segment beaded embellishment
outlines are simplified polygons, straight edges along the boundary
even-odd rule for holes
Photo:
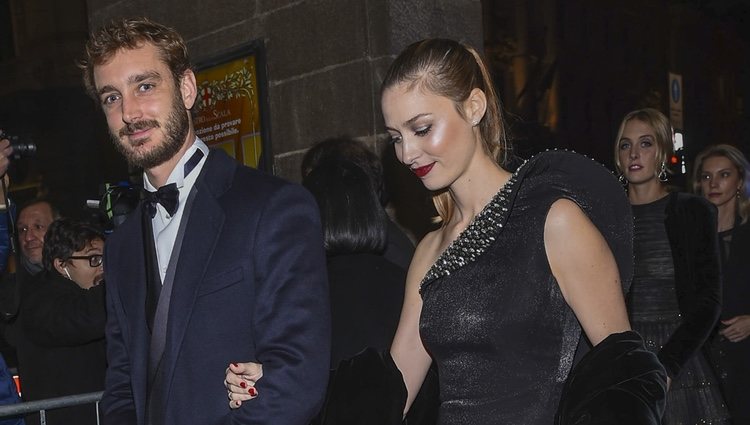
[[[498,234],[507,219],[508,207],[513,189],[519,172],[528,161],[525,161],[516,171],[491,200],[473,219],[469,225],[441,254],[425,275],[420,284],[420,294],[424,287],[436,279],[449,275],[453,272],[473,262],[486,251],[489,246],[495,241]]]

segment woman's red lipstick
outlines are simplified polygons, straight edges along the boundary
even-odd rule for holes
[[[435,163],[434,162],[432,163],[421,167],[415,168],[411,168],[411,169],[417,176],[417,177],[421,178],[425,176],[430,172],[433,167]]]

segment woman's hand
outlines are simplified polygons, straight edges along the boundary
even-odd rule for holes
[[[224,383],[228,393],[229,406],[232,410],[241,407],[243,401],[249,400],[258,396],[258,392],[255,388],[255,384],[263,375],[262,365],[257,363],[248,362],[246,363],[231,363],[227,368],[225,372],[226,376]]]
[[[732,342],[738,342],[743,340],[750,335],[750,315],[740,315],[727,320],[722,320],[721,323],[728,326],[719,332],[719,333]]]

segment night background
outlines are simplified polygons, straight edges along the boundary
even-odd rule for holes
[[[82,214],[84,200],[98,198],[100,183],[128,180],[128,168],[110,144],[101,112],[85,94],[75,62],[81,56],[88,31],[113,18],[142,14],[176,28],[185,36],[195,63],[233,46],[261,39],[266,46],[269,120],[275,174],[299,182],[298,165],[303,152],[317,140],[345,134],[357,138],[378,151],[385,150],[384,161],[394,160],[387,150],[379,111],[378,84],[391,59],[408,43],[430,36],[453,37],[482,48],[492,67],[518,154],[525,157],[548,148],[573,149],[611,166],[615,133],[623,114],[640,107],[654,107],[669,115],[669,72],[682,76],[684,159],[689,172],[692,158],[708,144],[730,143],[748,154],[750,80],[748,2],[739,0],[605,1],[561,0],[498,1],[278,0],[165,1],[161,2],[96,0],[0,0],[0,127],[23,142],[32,141],[39,147],[36,156],[14,159],[11,174],[15,199],[22,200],[42,193],[59,202],[68,215]],[[425,205],[426,194],[412,181],[395,192],[393,201]],[[417,223],[407,223],[417,235],[423,232]],[[679,187],[684,183],[678,174],[672,182]]]

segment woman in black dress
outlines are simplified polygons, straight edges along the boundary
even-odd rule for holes
[[[412,44],[398,56],[383,79],[381,103],[385,124],[397,157],[433,193],[439,227],[419,243],[408,272],[401,318],[390,352],[398,378],[397,389],[379,394],[371,403],[381,403],[405,388],[406,393],[394,421],[378,423],[399,423],[402,411],[409,410],[433,361],[437,366],[440,385],[439,425],[511,424],[550,425],[557,419],[565,425],[592,416],[597,424],[614,423],[614,412],[626,419],[645,404],[644,417],[658,415],[649,400],[659,398],[663,371],[659,365],[639,375],[644,379],[628,391],[606,391],[633,378],[615,374],[635,370],[614,364],[595,379],[584,379],[593,368],[576,369],[582,379],[568,382],[582,330],[595,347],[578,365],[588,365],[623,346],[637,353],[642,343],[630,330],[621,286],[630,282],[632,228],[627,199],[611,173],[598,163],[571,152],[549,152],[538,155],[512,172],[504,167],[509,153],[500,103],[484,61],[474,49],[452,40],[430,39]],[[234,399],[239,376],[231,373],[226,377],[230,399]],[[649,392],[645,396],[612,403],[639,391]],[[612,356],[623,361],[639,356]],[[628,423],[655,423],[646,419]]]
[[[750,424],[750,337],[750,252],[750,203],[747,184],[750,165],[744,155],[736,147],[723,144],[708,147],[696,157],[693,184],[694,190],[718,208],[718,233],[722,264],[723,289],[721,321],[712,336],[710,353],[719,375],[734,425]]]
[[[693,195],[668,191],[666,161],[672,154],[672,130],[666,117],[659,111],[648,108],[630,112],[622,120],[615,143],[615,162],[622,179],[626,181],[634,218],[634,270],[633,283],[627,299],[629,315],[633,328],[642,335],[648,348],[656,353],[667,371],[669,386],[663,424],[726,423],[728,414],[718,387],[718,382],[702,350],[704,344],[715,324],[720,310],[720,270],[715,228],[716,224],[715,209],[706,200]]]

